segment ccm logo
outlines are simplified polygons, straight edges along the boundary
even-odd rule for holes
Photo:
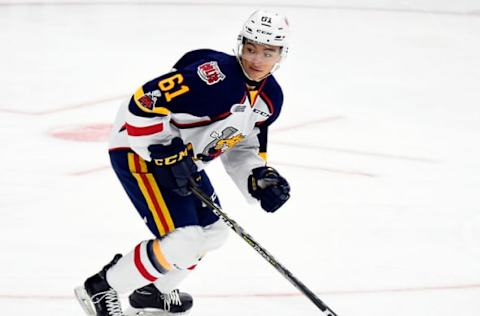
[[[188,148],[183,149],[185,150],[179,152],[179,153],[173,155],[165,158],[154,159],[154,163],[158,166],[167,166],[172,165],[182,160],[189,155]]]
[[[253,111],[253,112],[265,117],[269,117],[271,115],[267,113],[260,110],[254,108]]]

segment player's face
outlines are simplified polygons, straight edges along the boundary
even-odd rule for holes
[[[265,45],[249,42],[248,41],[243,45],[242,52],[242,57],[241,61],[244,69],[248,76],[253,80],[258,81],[262,79],[270,73],[275,64],[279,62],[281,58],[281,48],[277,46]]]

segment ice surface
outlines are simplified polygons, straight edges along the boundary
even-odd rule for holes
[[[304,1],[294,5],[284,2],[265,1],[289,16],[292,32],[290,56],[276,75],[285,90],[284,112],[272,130],[269,159],[292,183],[292,200],[273,216],[245,203],[219,163],[214,162],[209,171],[225,210],[340,316],[479,316],[480,304],[480,14],[480,4],[474,1]],[[106,4],[102,5],[0,5],[0,140],[3,145],[1,157],[0,196],[0,307],[1,313],[21,316],[82,315],[83,311],[73,299],[73,288],[111,259],[115,252],[126,252],[149,235],[108,166],[105,135],[120,101],[144,82],[168,70],[186,50],[205,47],[231,52],[237,33],[246,16],[261,5],[231,2],[167,4]],[[317,309],[233,233],[224,248],[208,254],[182,288],[197,297],[192,315],[230,316],[282,315],[320,315]],[[87,131],[90,136],[80,141],[57,138],[72,131]]]

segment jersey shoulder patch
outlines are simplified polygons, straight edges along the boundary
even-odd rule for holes
[[[197,67],[197,73],[202,80],[208,85],[212,85],[218,83],[226,78],[226,75],[221,71],[220,66],[219,66],[217,61],[209,61],[201,64]]]

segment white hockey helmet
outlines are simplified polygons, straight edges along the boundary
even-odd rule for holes
[[[282,58],[272,70],[272,72],[278,68],[281,61],[287,56],[288,50],[288,41],[289,25],[287,17],[278,13],[264,10],[257,10],[250,16],[244,24],[240,33],[237,39],[237,49],[236,53],[238,58],[241,58],[242,50],[246,40],[265,45],[277,46],[281,47],[281,56]]]

